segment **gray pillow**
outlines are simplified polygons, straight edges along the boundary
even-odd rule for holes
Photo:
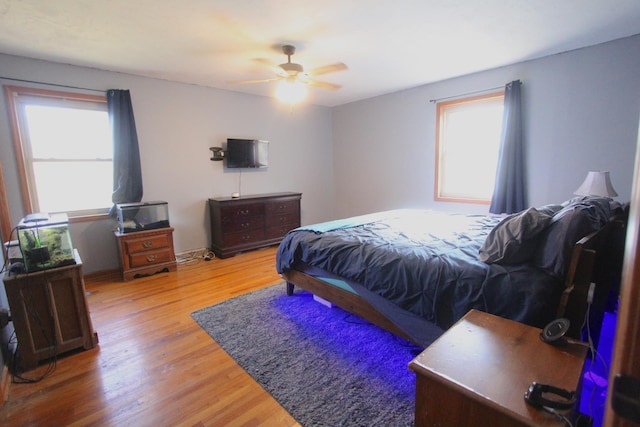
[[[559,204],[549,204],[537,208],[538,211],[546,214],[552,216],[561,210],[564,206]]]
[[[552,216],[539,211],[535,208],[530,208],[521,212],[508,216],[492,229],[479,251],[479,260],[486,263],[515,264],[527,262],[535,252],[540,234],[551,222]]]
[[[606,223],[610,216],[609,201],[600,199],[585,200],[573,200],[553,216],[551,224],[542,234],[538,247],[532,259],[533,265],[545,270],[553,276],[564,279],[570,262],[574,246],[576,242],[590,233],[599,229]]]

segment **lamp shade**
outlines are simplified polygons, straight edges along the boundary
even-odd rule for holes
[[[618,194],[614,189],[611,183],[609,171],[589,171],[584,181],[574,193],[575,195],[590,196],[613,197],[619,196]]]

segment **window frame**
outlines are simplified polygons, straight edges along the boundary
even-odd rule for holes
[[[466,198],[443,196],[441,194],[441,174],[443,166],[441,164],[442,146],[441,136],[443,131],[444,121],[444,111],[449,108],[466,104],[475,104],[479,102],[500,99],[504,101],[505,91],[503,90],[480,95],[455,99],[453,100],[438,102],[436,108],[436,132],[435,155],[434,200],[444,202],[464,203],[490,205],[491,201],[491,197],[488,199]]]
[[[25,214],[33,213],[33,206],[31,195],[32,190],[28,176],[27,157],[25,153],[31,147],[24,147],[28,142],[22,140],[19,117],[19,103],[16,99],[21,96],[29,96],[54,99],[105,104],[106,108],[107,100],[106,95],[98,95],[52,90],[39,88],[5,85],[4,90],[10,121],[11,135],[13,142],[15,154],[22,201]],[[68,212],[70,222],[82,222],[109,218],[109,207],[74,211]]]

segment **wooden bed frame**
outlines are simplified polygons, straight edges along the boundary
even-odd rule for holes
[[[576,243],[573,250],[568,273],[565,280],[565,288],[558,307],[557,316],[569,319],[571,325],[567,335],[576,339],[582,339],[582,328],[588,308],[590,313],[589,327],[591,335],[596,344],[611,290],[616,292],[620,282],[626,227],[626,214],[614,217],[601,229],[586,236]],[[292,295],[295,286],[305,290],[400,337],[414,341],[395,324],[365,300],[358,295],[325,282],[298,270],[291,270],[280,274],[286,282],[287,295]],[[589,290],[592,283],[596,284],[591,307],[588,307]]]

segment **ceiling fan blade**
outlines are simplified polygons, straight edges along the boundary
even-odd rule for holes
[[[278,67],[278,65],[271,61],[265,58],[252,58],[253,61],[261,64],[272,69],[274,69]]]
[[[324,74],[340,71],[342,71],[348,69],[347,65],[343,63],[334,63],[336,64],[332,64],[315,68],[308,73],[311,76],[319,75]]]
[[[269,82],[279,80],[279,78],[275,77],[274,78],[270,78],[260,79],[249,80],[231,81],[227,82],[227,84],[251,84],[256,83]]]
[[[323,89],[332,90],[337,90],[341,88],[343,86],[335,84],[322,81],[315,80],[309,79],[307,83],[311,86],[318,87]]]
[[[262,65],[268,68],[277,75],[285,77],[288,75],[287,71],[282,68],[282,64],[276,64],[269,60],[265,58],[253,58],[253,61]]]

